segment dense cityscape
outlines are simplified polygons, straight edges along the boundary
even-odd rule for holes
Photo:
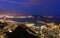
[[[30,38],[31,37],[31,38],[35,38],[36,37],[36,38],[60,38],[60,22],[57,21],[56,23],[55,21],[51,21],[51,19],[55,18],[53,16],[14,16],[14,15],[2,15],[0,16],[0,38],[15,38],[15,36],[13,37],[13,35],[14,33],[13,33],[17,28],[19,29],[19,30],[16,31],[18,33],[18,31],[20,31],[19,33],[21,34],[19,36],[20,38]],[[23,19],[22,21],[21,19]],[[18,36],[16,36],[17,38]],[[26,35],[23,35],[26,34]],[[18,19],[20,19],[18,20]],[[18,27],[20,27],[18,28]],[[23,29],[21,30],[21,29]],[[26,33],[26,32],[28,32]],[[23,33],[25,33],[23,34]],[[27,34],[27,33],[29,33]],[[28,36],[28,35],[30,35]],[[49,19],[50,19],[50,20]],[[20,20],[21,20],[21,21]],[[19,28],[20,28],[20,29]],[[21,33],[22,33],[22,34]],[[11,34],[12,34],[12,35]],[[17,34],[16,34],[17,35]]]

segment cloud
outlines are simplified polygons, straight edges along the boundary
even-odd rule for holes
[[[16,13],[17,12],[16,9],[10,8],[8,8],[3,6],[1,7],[0,5],[0,14],[11,13]]]
[[[8,12],[8,13],[13,13],[13,14],[30,14],[31,13],[31,14],[40,14],[41,15],[42,14],[42,15],[52,15],[55,14],[55,11],[56,13],[60,12],[60,11],[58,11],[60,6],[58,6],[60,4],[60,2],[58,3],[58,1],[57,0],[30,0],[26,2],[26,1],[24,0],[25,2],[22,1],[22,2],[21,1],[15,1],[15,0],[0,0],[0,2],[5,2],[5,3],[8,3],[9,5],[6,4],[5,6],[4,6],[4,4],[3,5],[4,7],[2,7],[0,6],[0,13],[5,13]],[[16,6],[15,4],[17,4]],[[12,5],[13,4],[13,5]],[[15,5],[15,6],[14,5]],[[6,7],[5,6],[6,6]],[[9,7],[10,6],[10,7]],[[12,7],[12,8],[11,8]],[[56,10],[57,9],[57,10]]]
[[[0,14],[4,14],[13,15],[27,15],[26,12],[24,12],[20,10],[18,12],[18,9],[14,8],[4,7],[6,6],[0,6]],[[29,14],[29,13],[28,12],[28,14]]]
[[[5,2],[9,3],[20,4],[27,5],[36,4],[40,2],[40,0],[31,0],[28,2],[18,2],[14,0],[0,0],[0,2]]]

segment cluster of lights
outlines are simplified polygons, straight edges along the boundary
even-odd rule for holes
[[[26,23],[27,28],[28,27],[31,27],[35,25],[34,23]]]
[[[2,17],[9,18],[33,18],[33,16],[21,16],[9,15],[0,15],[0,18],[4,18]]]
[[[41,24],[42,23],[42,24],[45,24],[42,26],[40,28],[41,30],[40,30],[41,38],[43,37],[44,38],[45,37],[45,38],[47,38],[47,37],[49,38],[48,36],[49,36],[48,34],[53,34],[52,37],[60,38],[60,24],[59,25],[52,22],[49,23],[49,22],[45,23],[44,21],[40,21],[38,23],[40,23]],[[46,31],[44,34],[43,31]],[[51,32],[48,32],[48,31],[51,31]],[[47,32],[48,34],[45,33]],[[54,32],[52,32],[53,30]],[[57,35],[56,33],[58,33]],[[55,32],[55,33],[54,33]],[[46,35],[45,34],[46,34]],[[55,34],[56,34],[56,35]],[[44,36],[44,37],[43,36]]]
[[[37,26],[34,26],[32,27],[36,34],[39,35],[41,38],[44,38],[44,37],[47,38],[48,34],[53,34],[52,36],[54,37],[60,38],[60,29],[59,28],[60,28],[60,24],[58,25],[52,22],[47,22],[46,24],[44,21],[37,21],[38,23],[43,24],[43,26],[37,27]],[[45,35],[46,33],[45,34],[42,31],[46,31],[48,33],[47,36]],[[58,34],[54,35],[55,33],[54,32],[58,33]],[[50,31],[55,31],[50,33]],[[32,26],[32,25],[29,25]],[[28,24],[27,24],[29,26]],[[36,29],[38,29],[36,30]],[[40,34],[42,34],[40,35]],[[49,32],[48,32],[49,31]],[[54,34],[53,34],[54,33]],[[49,38],[49,37],[48,38]]]

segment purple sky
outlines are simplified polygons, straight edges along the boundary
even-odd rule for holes
[[[60,16],[60,0],[0,0],[0,14],[11,14],[24,15],[47,15]]]

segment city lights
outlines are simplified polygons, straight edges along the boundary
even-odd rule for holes
[[[35,25],[36,24],[31,23],[27,23],[26,25],[27,27],[31,27]]]
[[[13,31],[9,30],[7,30],[11,33]]]
[[[57,24],[55,22],[47,22],[43,20],[43,21],[42,20],[36,20],[36,23],[33,23],[33,22],[17,22],[17,21],[12,21],[12,20],[5,20],[5,19],[1,19],[0,22],[3,23],[1,24],[2,26],[3,24],[7,23],[7,25],[6,26],[0,29],[0,31],[2,31],[3,33],[0,34],[5,34],[4,32],[7,32],[8,31],[9,33],[12,33],[19,25],[21,28],[25,29],[25,31],[27,31],[29,34],[33,34],[34,36],[37,36],[43,38],[45,37],[45,38],[49,38],[50,35],[51,35],[51,37],[57,37],[57,38],[60,38],[60,23],[59,24]],[[27,18],[26,16],[19,16],[19,19],[21,17],[21,18]],[[7,19],[9,16],[6,17]],[[29,16],[29,19],[31,16]],[[4,35],[4,38],[6,35]],[[14,16],[13,18],[15,18]],[[39,25],[37,26],[37,25]],[[42,25],[40,26],[40,25]],[[5,17],[4,18],[5,18]],[[34,19],[35,20],[35,19]],[[37,23],[37,24],[36,24]],[[1,37],[2,37],[2,36]]]
[[[4,16],[4,19],[9,18],[35,18],[32,16],[22,16],[10,15],[0,15],[0,18],[3,18]]]

